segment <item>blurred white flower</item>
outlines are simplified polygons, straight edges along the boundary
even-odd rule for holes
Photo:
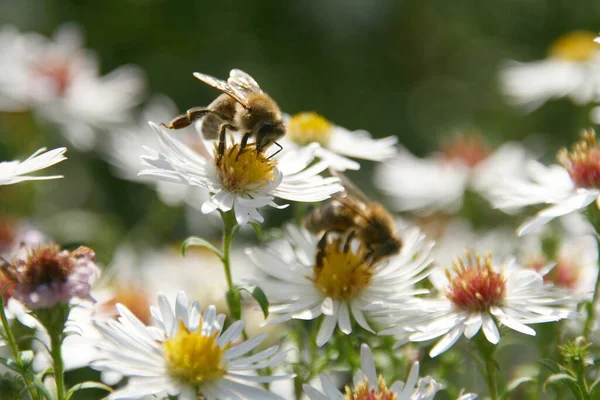
[[[3,27],[0,32],[0,111],[21,111],[33,108],[39,116],[60,126],[62,132],[71,143],[81,149],[87,150],[95,146],[97,130],[113,127],[117,124],[128,122],[130,109],[139,103],[144,87],[144,79],[140,70],[132,66],[123,66],[104,76],[99,76],[98,61],[94,54],[82,47],[83,39],[79,28],[71,23],[60,27],[50,39],[34,33],[21,33],[12,27]]]
[[[396,144],[398,139],[395,135],[380,139],[373,139],[369,133],[363,130],[351,131],[339,126],[335,125],[317,113],[311,112],[302,112],[291,116],[286,116],[286,135],[280,141],[285,151],[309,145],[313,143],[319,143],[321,147],[317,149],[316,154],[319,158],[328,161],[333,169],[341,171],[347,170],[357,170],[361,167],[359,163],[348,158],[355,158],[381,162],[393,157],[397,154]]]
[[[429,353],[431,357],[435,357],[447,350],[457,342],[463,334],[467,339],[471,339],[481,330],[488,341],[493,344],[498,344],[500,340],[499,324],[527,335],[535,335],[535,331],[527,325],[554,321],[575,316],[573,310],[577,300],[564,289],[545,283],[542,275],[531,269],[524,269],[513,261],[500,266],[492,262],[491,257],[467,254],[464,258],[458,258],[451,270],[447,269],[445,274],[437,269],[431,274],[430,280],[439,293],[438,299],[426,299],[417,304],[420,316],[407,318],[405,310],[397,310],[398,318],[392,326],[381,333],[385,335],[396,334],[399,340],[397,345],[401,345],[407,340],[419,342],[442,337]],[[393,315],[396,310],[390,309],[387,313]]]
[[[97,343],[101,356],[92,366],[97,369],[117,372],[129,377],[127,385],[111,393],[108,399],[141,399],[147,396],[176,396],[183,400],[196,399],[200,396],[209,400],[232,398],[264,400],[282,398],[261,388],[257,383],[265,383],[293,378],[288,374],[265,376],[256,374],[259,369],[278,367],[285,359],[287,353],[278,351],[278,347],[274,346],[251,356],[247,355],[265,339],[263,334],[244,341],[238,340],[244,326],[244,321],[235,321],[223,332],[225,315],[217,313],[214,306],[207,306],[203,315],[199,303],[195,302],[190,305],[184,292],[179,292],[173,306],[164,295],[158,294],[158,307],[151,307],[151,313],[157,327],[148,327],[125,307],[117,303],[119,321],[99,321],[97,325],[104,339]]]
[[[598,250],[596,238],[590,234],[573,236],[567,233],[552,236],[552,233],[536,232],[523,238],[521,242],[521,250],[518,258],[520,263],[526,268],[531,268],[541,273],[545,281],[567,289],[573,294],[577,294],[583,299],[589,300],[593,292],[598,272]],[[549,250],[554,254],[546,254],[543,247],[543,241],[551,242]]]
[[[598,205],[600,197],[600,151],[593,131],[582,132],[582,139],[573,146],[572,153],[563,148],[558,155],[558,160],[561,165],[555,165],[545,166],[535,160],[528,161],[525,166],[525,174],[527,178],[520,178],[508,179],[498,185],[491,195],[491,200],[495,207],[506,210],[511,210],[530,205],[547,204],[552,205],[540,211],[533,217],[525,221],[518,229],[518,235],[524,235],[536,230],[555,218],[571,214],[578,210],[585,208],[595,201]]]
[[[406,383],[399,381],[394,382],[389,388],[382,375],[378,375],[370,348],[367,344],[361,344],[361,368],[353,378],[353,387],[345,386],[345,393],[340,392],[327,374],[321,374],[319,377],[323,388],[323,392],[307,384],[302,387],[311,400],[333,400],[356,399],[391,400],[432,400],[438,391],[442,389],[442,385],[429,376],[418,380],[419,370],[419,362],[414,363],[410,370]],[[477,398],[476,397],[465,397],[464,400]]]
[[[479,135],[459,135],[443,145],[439,152],[427,158],[418,158],[403,148],[395,158],[379,165],[377,169],[375,183],[388,196],[393,207],[399,211],[414,211],[423,214],[439,211],[454,212],[461,207],[463,196],[466,190],[472,190],[487,198],[490,190],[500,181],[507,177],[520,175],[525,158],[526,152],[519,144],[513,143],[505,144],[492,153]]]
[[[574,31],[559,37],[550,47],[547,58],[543,60],[525,63],[510,61],[502,70],[500,76],[502,88],[513,104],[525,107],[528,112],[534,110],[552,98],[570,97],[576,104],[585,104],[600,100],[600,46],[593,41],[596,36],[593,32],[579,31]]]
[[[44,180],[62,178],[62,175],[46,176],[35,176],[27,175],[33,172],[44,169],[60,162],[66,159],[64,155],[67,149],[63,147],[47,151],[44,147],[33,153],[30,157],[23,161],[8,161],[0,162],[0,185],[6,185],[31,180]]]
[[[257,248],[247,249],[247,254],[257,267],[270,277],[256,283],[264,290],[271,303],[270,314],[279,316],[270,319],[267,323],[278,323],[293,319],[312,320],[324,315],[316,340],[320,347],[329,341],[337,325],[344,334],[349,335],[353,329],[352,317],[364,329],[373,332],[364,314],[388,306],[402,309],[402,305],[413,301],[415,295],[428,292],[414,288],[414,284],[425,278],[428,273],[430,243],[416,228],[402,234],[403,245],[399,254],[374,265],[366,258],[368,251],[364,243],[352,238],[323,238],[327,242],[319,250],[319,238],[311,234],[307,230],[289,225],[287,229],[287,239],[271,242],[265,249]]]
[[[209,191],[213,196],[202,204],[202,212],[206,214],[219,210],[223,212],[234,210],[238,225],[244,225],[250,221],[263,222],[263,217],[259,214],[258,209],[267,206],[282,208],[273,202],[275,197],[293,201],[308,202],[315,202],[324,200],[343,189],[337,177],[323,178],[319,174],[330,166],[326,161],[319,161],[312,165],[319,145],[309,146],[296,151],[290,151],[276,160],[257,152],[255,144],[250,144],[240,153],[240,143],[231,143],[226,146],[224,154],[219,157],[216,147],[205,155],[200,154],[172,137],[166,128],[149,123],[159,136],[161,152],[145,147],[148,154],[141,157],[142,163],[148,167],[138,174],[145,176],[151,176],[159,180],[201,187]]]

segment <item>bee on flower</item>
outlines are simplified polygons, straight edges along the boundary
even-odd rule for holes
[[[600,45],[594,41],[596,33],[584,31],[576,31],[567,33],[556,39],[549,49],[547,58],[539,61],[527,62],[510,61],[501,71],[500,78],[502,88],[513,104],[523,106],[527,111],[532,111],[551,99],[569,97],[576,103],[581,105],[593,102],[597,102],[600,98]],[[592,114],[592,119],[598,122],[600,115],[600,109],[596,109]]]
[[[316,143],[321,146],[316,153],[318,157],[329,162],[332,169],[339,171],[350,170],[357,170],[361,167],[359,163],[351,159],[352,158],[383,162],[395,156],[397,152],[396,145],[398,140],[396,136],[391,136],[379,139],[375,139],[365,130],[352,131],[334,124],[315,112],[303,112],[290,116],[286,116],[286,135],[282,142],[283,149],[294,149]]]
[[[472,190],[487,198],[490,190],[507,177],[520,175],[526,152],[520,145],[508,142],[493,152],[479,133],[465,133],[457,135],[443,143],[438,152],[426,158],[419,158],[402,148],[396,157],[379,165],[376,171],[375,183],[388,197],[394,209],[405,212],[416,212],[422,215],[432,214],[438,212],[454,214],[462,206],[463,198],[467,190]]]
[[[258,353],[250,354],[264,339],[265,335],[259,335],[246,340],[239,340],[244,326],[243,320],[234,322],[224,330],[225,315],[217,313],[214,306],[208,306],[203,313],[198,302],[190,304],[184,292],[179,292],[173,305],[163,294],[158,294],[158,307],[151,307],[151,313],[156,326],[148,327],[120,303],[116,305],[119,315],[118,321],[98,321],[97,326],[103,337],[97,344],[100,357],[93,363],[93,367],[100,370],[117,372],[129,378],[126,386],[120,388],[109,395],[108,399],[141,399],[147,396],[176,396],[180,399],[192,400],[199,397],[211,400],[234,398],[253,400],[282,400],[283,398],[264,389],[256,384],[291,379],[293,375],[283,374],[266,376],[257,374],[258,369],[278,367],[286,358],[286,354],[274,346]]]
[[[367,317],[373,310],[395,305],[401,310],[403,304],[414,302],[414,296],[428,291],[415,288],[415,284],[425,278],[428,273],[430,242],[415,228],[402,233],[402,248],[398,254],[376,263],[371,262],[370,250],[365,243],[351,235],[341,236],[330,235],[321,238],[302,228],[287,226],[287,238],[269,243],[266,248],[247,248],[247,254],[256,267],[269,277],[256,283],[265,291],[271,304],[269,312],[276,316],[266,322],[271,323],[281,323],[292,319],[313,320],[323,316],[316,340],[317,346],[322,346],[329,341],[337,325],[346,336],[353,331],[353,320],[363,329],[374,332]]]
[[[565,290],[545,282],[543,276],[534,270],[524,268],[512,260],[500,265],[492,261],[492,256],[467,253],[465,257],[456,259],[451,269],[434,271],[430,276],[430,280],[438,292],[438,299],[424,299],[416,306],[420,312],[419,316],[408,316],[405,310],[386,309],[386,314],[393,317],[396,313],[396,322],[380,334],[387,335],[398,335],[398,346],[410,341],[422,342],[442,337],[429,352],[430,356],[435,357],[448,350],[464,335],[467,339],[471,339],[481,331],[488,342],[497,345],[501,338],[499,326],[503,326],[521,333],[534,336],[537,332],[527,325],[557,321],[577,315],[573,311],[577,300]]]
[[[9,26],[1,27],[0,33],[0,111],[15,112],[33,109],[40,118],[58,125],[66,138],[77,148],[88,150],[96,144],[96,135],[98,130],[109,129],[130,119],[129,111],[140,102],[144,86],[143,75],[138,68],[131,66],[123,66],[104,76],[99,75],[97,58],[82,46],[82,35],[79,28],[71,23],[60,27],[50,39],[34,33],[21,33]]]

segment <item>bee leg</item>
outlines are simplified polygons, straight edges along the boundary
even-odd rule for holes
[[[323,268],[323,261],[326,255],[326,248],[328,241],[328,235],[331,231],[326,231],[323,235],[319,241],[317,245],[317,252],[315,266],[317,270],[319,270]]]
[[[191,125],[196,120],[201,118],[205,115],[209,114],[213,114],[226,121],[230,120],[224,115],[207,108],[194,107],[188,110],[183,114],[177,116],[167,125],[163,123],[159,124],[169,129],[180,129],[185,128]]]
[[[278,146],[279,149],[274,153],[267,158],[270,159],[274,157],[276,155],[283,150],[283,147],[277,142],[273,142],[274,145]]]
[[[248,132],[243,135],[240,145],[240,149],[236,157],[236,161],[247,146],[247,143],[250,137],[252,132]]]
[[[221,126],[219,134],[218,153],[217,163],[219,162],[224,154],[225,150],[226,140],[226,130],[229,129],[235,130],[238,128],[234,126],[235,125],[225,123]]]
[[[344,253],[348,253],[351,249],[351,245],[353,240],[356,236],[357,231],[353,229],[349,231],[345,238],[344,242],[343,251]]]

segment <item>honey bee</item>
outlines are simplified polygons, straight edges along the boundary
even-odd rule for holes
[[[341,179],[343,185],[346,190],[343,194],[333,197],[321,207],[315,209],[304,218],[304,225],[311,233],[323,235],[319,243],[319,250],[317,256],[317,265],[319,265],[320,250],[325,247],[328,235],[333,232],[345,235],[346,246],[349,246],[351,239],[355,237],[361,240],[369,248],[368,261],[376,263],[399,252],[402,246],[402,240],[396,235],[396,226],[393,216],[380,204],[372,201],[344,176],[338,173],[332,173]]]
[[[218,148],[219,157],[224,154],[227,129],[243,132],[238,155],[242,153],[251,137],[255,140],[257,152],[261,152],[273,144],[279,147],[278,153],[283,148],[276,141],[285,135],[285,127],[280,110],[276,102],[262,90],[256,81],[248,74],[238,69],[232,69],[226,82],[205,74],[193,73],[196,78],[222,92],[215,100],[206,107],[197,107],[189,109],[186,113],[176,117],[167,125],[161,124],[169,129],[179,129],[187,127],[197,120],[203,117],[201,132],[206,139],[219,139]]]

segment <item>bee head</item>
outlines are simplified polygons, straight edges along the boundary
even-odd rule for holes
[[[275,122],[267,122],[260,124],[259,129],[258,127],[256,138],[257,148],[258,152],[262,151],[265,148],[280,138],[285,134],[285,126],[282,120]]]

